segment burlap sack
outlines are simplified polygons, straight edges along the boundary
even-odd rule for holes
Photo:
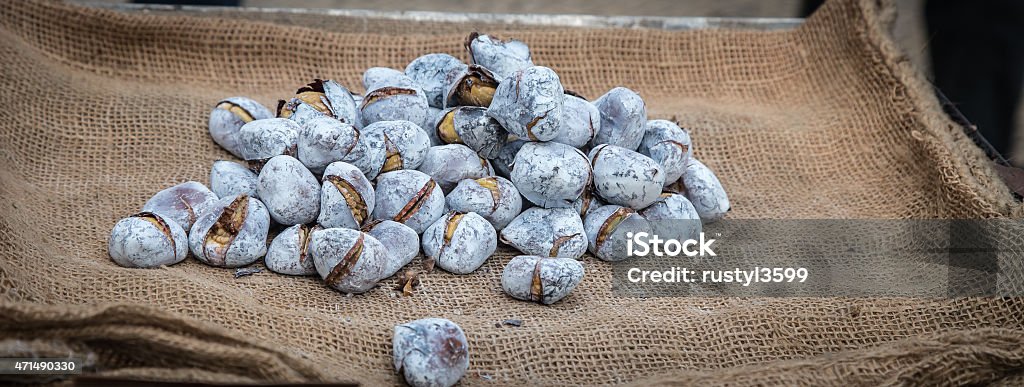
[[[294,278],[265,273],[234,280],[231,271],[207,267],[192,260],[161,270],[129,270],[114,265],[106,255],[106,237],[116,220],[134,212],[158,189],[187,180],[206,181],[212,160],[230,157],[210,140],[205,129],[208,110],[222,97],[248,94],[269,105],[314,77],[331,78],[358,89],[360,73],[369,66],[402,67],[418,55],[439,51],[462,55],[461,43],[470,29],[481,28],[530,43],[536,62],[556,69],[567,87],[592,98],[619,84],[635,89],[646,99],[652,117],[674,117],[693,131],[697,155],[716,171],[733,198],[732,218],[948,218],[1019,217],[1022,211],[981,153],[941,111],[928,86],[886,36],[891,9],[884,2],[832,1],[797,30],[772,32],[721,30],[689,31],[579,29],[333,18],[330,31],[242,20],[119,13],[37,1],[9,2],[0,8],[0,340],[0,355],[73,351],[93,359],[100,375],[168,380],[231,381],[358,381],[374,385],[400,382],[390,364],[391,327],[400,322],[430,316],[446,317],[463,326],[470,340],[471,367],[463,382],[469,384],[795,384],[950,384],[998,382],[1011,386],[1024,381],[1024,301],[1018,298],[923,299],[795,299],[663,298],[641,300],[611,296],[609,266],[586,257],[587,277],[573,295],[553,307],[513,301],[500,292],[499,271],[514,252],[504,249],[472,275],[430,274],[414,297],[394,297],[392,279],[365,295],[345,297],[312,278]],[[522,319],[521,327],[500,326],[504,319]]]

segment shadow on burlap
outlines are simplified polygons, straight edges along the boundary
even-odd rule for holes
[[[557,69],[566,87],[593,98],[619,84],[637,90],[647,101],[652,117],[676,118],[693,132],[696,154],[717,172],[733,199],[733,218],[1020,218],[1021,210],[981,153],[941,112],[928,87],[885,35],[891,16],[888,4],[853,0],[831,2],[798,30],[770,32],[714,30],[682,32],[522,27],[518,26],[334,19],[330,31],[243,20],[118,13],[37,1],[11,2],[0,9],[0,255],[0,356],[29,353],[88,353],[101,375],[171,380],[228,381],[355,380],[375,385],[400,382],[390,363],[391,331],[396,323],[429,316],[443,316],[460,324],[469,336],[472,361],[464,383],[535,384],[685,383],[718,384],[949,384],[1021,381],[1024,364],[1024,303],[1018,298],[912,299],[778,298],[678,298],[632,299],[611,296],[611,268],[590,257],[584,259],[588,277],[568,299],[549,307],[510,300],[500,289],[500,270],[514,253],[505,248],[472,275],[429,274],[414,297],[393,297],[394,279],[365,295],[348,298],[314,280],[263,273],[238,279],[192,260],[156,271],[117,268],[106,256],[106,237],[116,220],[136,211],[158,189],[187,180],[205,181],[212,160],[231,157],[207,138],[207,111],[222,97],[247,94],[269,105],[314,77],[331,78],[358,89],[361,72],[372,65],[402,68],[409,60],[428,52],[448,52],[465,57],[460,45],[468,31],[478,28],[529,42],[537,63]],[[522,319],[522,327],[496,326],[504,319]],[[1024,287],[1024,274],[1003,286]],[[1020,273],[1021,262],[1007,262],[1010,272]]]

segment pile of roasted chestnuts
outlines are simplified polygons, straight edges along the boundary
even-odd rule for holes
[[[316,79],[277,105],[275,112],[246,97],[231,97],[216,103],[209,115],[209,133],[215,142],[242,161],[215,161],[207,185],[190,181],[159,191],[136,214],[115,223],[107,247],[113,261],[124,267],[151,268],[179,263],[189,255],[210,266],[233,268],[250,265],[262,259],[268,270],[292,276],[318,275],[328,287],[344,293],[364,293],[399,272],[421,254],[438,267],[453,274],[472,274],[492,256],[500,242],[524,253],[508,261],[501,276],[502,289],[512,298],[549,305],[566,297],[584,279],[584,265],[579,259],[588,252],[604,261],[624,260],[623,246],[628,232],[682,233],[684,237],[700,231],[700,223],[721,219],[730,208],[725,190],[713,172],[694,157],[690,134],[670,120],[648,120],[645,102],[630,88],[616,87],[591,102],[567,90],[554,70],[534,64],[526,43],[474,33],[465,41],[470,64],[448,54],[434,53],[415,58],[405,69],[369,68],[362,76],[363,93],[357,95],[336,81]],[[447,386],[456,383],[469,367],[468,346],[464,331],[451,321],[430,317],[394,327],[394,366],[412,386]],[[666,220],[695,220],[696,228],[683,231],[658,226]]]

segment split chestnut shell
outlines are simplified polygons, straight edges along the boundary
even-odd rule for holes
[[[476,179],[466,179],[460,182],[445,198],[449,209],[461,212],[474,212],[481,215],[490,222],[495,229],[500,231],[520,213],[522,208],[522,197],[512,182],[502,177],[492,176]]]
[[[417,83],[426,94],[429,106],[436,108],[442,108],[446,99],[448,86],[465,71],[467,65],[460,60],[448,54],[440,53],[434,53],[421,56],[415,59],[406,66],[404,74]]]
[[[151,268],[178,263],[185,259],[188,253],[188,240],[185,231],[174,221],[161,215],[147,212],[143,212],[117,221],[113,228],[108,243],[108,253],[112,260],[120,266],[132,268]]]
[[[382,279],[387,262],[386,251],[383,245],[375,238],[357,230],[338,228],[330,228],[313,231],[309,243],[309,252],[312,257],[317,272],[329,287],[344,293],[363,293],[371,289]]]
[[[497,247],[497,236],[493,226],[478,214],[472,212],[462,213],[452,211],[443,216],[426,229],[423,234],[421,242],[424,254],[429,257],[434,259],[437,265],[447,271],[457,274],[469,274],[478,268],[493,254]]]
[[[318,116],[329,117],[356,127],[360,127],[358,112],[355,108],[355,101],[348,89],[334,81],[314,79],[313,81],[297,90],[294,97],[286,101],[282,100],[278,102],[278,117],[294,120],[301,125],[307,119]]]
[[[291,118],[302,126],[308,119],[319,116],[329,117],[356,127],[361,127],[360,118],[355,101],[349,90],[332,80],[326,80],[314,79],[311,83],[298,89],[295,97],[287,101],[279,101],[278,110],[278,116],[282,118]]]
[[[202,262],[212,266],[223,267],[236,267],[248,265],[263,257],[267,250],[267,238],[270,222],[270,218],[266,208],[262,202],[246,195],[234,195],[219,200],[195,222],[189,233],[189,246],[194,256]]]
[[[309,255],[308,243],[312,232],[316,228],[305,225],[295,225],[285,229],[276,236],[271,243],[264,260],[267,268],[274,272],[287,275],[311,275],[316,273],[312,258]]]
[[[358,229],[369,219],[375,205],[375,193],[371,183],[358,168],[343,162],[334,162],[327,167],[323,175],[320,198],[320,212],[317,220],[320,225],[326,228],[340,227]]]
[[[499,38],[474,32],[467,39],[465,44],[472,62],[483,66],[493,71],[499,79],[504,79],[510,76],[518,70],[533,66],[529,48],[525,43],[515,40],[503,41]]]
[[[591,210],[584,221],[584,228],[588,238],[588,250],[598,258],[607,261],[621,261],[628,258],[627,242],[629,233],[635,234],[640,232],[653,233],[650,223],[633,209],[616,205],[605,205]]]
[[[375,179],[380,173],[388,157],[384,136],[383,137],[378,131],[376,135],[369,135],[361,134],[356,145],[341,161],[349,163],[361,170],[366,177],[371,180]]]
[[[427,97],[423,90],[412,80],[400,72],[396,72],[382,77],[369,79],[370,84],[367,85],[367,91],[359,107],[363,125],[367,125],[380,121],[387,121],[402,120],[409,121],[420,127],[425,127],[428,121],[429,107]]]
[[[512,297],[520,300],[536,302],[546,305],[552,304],[566,297],[581,281],[584,275],[583,265],[575,259],[523,255],[515,257],[506,265],[503,271],[501,281],[503,290]]]
[[[447,95],[445,99],[445,107],[466,106],[489,107],[499,84],[499,82],[489,70],[481,66],[473,64],[469,66],[450,83],[447,90]]]
[[[550,141],[559,136],[562,126],[564,101],[565,95],[558,75],[548,67],[534,66],[515,72],[508,78],[501,81],[488,108],[487,114],[499,122],[501,126],[520,138],[532,141]]]
[[[525,254],[548,257],[581,258],[587,251],[588,241],[583,222],[577,212],[570,208],[547,209],[536,207],[528,209],[513,220],[501,231],[501,241],[517,249]]]
[[[239,133],[242,126],[247,123],[256,120],[272,118],[273,114],[266,107],[251,99],[243,97],[232,97],[218,102],[215,108],[211,111],[208,125],[210,135],[216,143],[237,157],[242,157],[242,148]]]
[[[447,144],[464,144],[484,158],[490,159],[496,157],[504,146],[508,137],[508,132],[503,128],[492,118],[486,115],[486,108],[463,106],[445,110],[441,118],[433,129],[439,140]]]
[[[581,218],[585,218],[591,210],[604,205],[593,193],[592,189],[588,188],[583,193],[573,204],[573,209],[578,213]]]
[[[441,189],[433,179],[428,175],[415,170],[398,170],[378,176],[375,191],[375,206],[371,216],[375,219],[392,220],[405,224],[420,234],[431,224],[443,215],[445,204],[445,198]]]
[[[383,144],[384,150],[384,159],[379,174],[401,169],[415,169],[422,164],[430,147],[430,139],[422,128],[409,121],[398,120],[396,121],[379,121],[365,127],[363,131],[364,136],[380,138],[371,142]]]

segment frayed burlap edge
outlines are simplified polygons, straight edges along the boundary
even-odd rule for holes
[[[95,369],[97,375],[124,377],[143,377],[148,380],[241,382],[261,381],[266,382],[304,382],[325,380],[324,374],[307,360],[278,348],[262,343],[258,337],[241,336],[212,324],[206,323],[158,309],[135,305],[114,304],[99,306],[59,305],[40,305],[28,303],[0,303],[0,338],[24,340],[28,346],[37,338],[46,337],[49,343],[42,342],[35,346],[42,350],[49,348],[82,344],[94,351],[99,359],[98,364],[110,364],[112,359],[117,359],[118,363],[133,364],[138,366],[120,367],[115,370]],[[160,375],[154,375],[154,367],[169,370]]]
[[[919,122],[923,131],[913,131],[913,135],[927,151],[948,156],[934,158],[939,160],[946,159],[953,161],[945,167],[957,170],[956,174],[942,175],[944,185],[952,189],[965,189],[978,196],[988,208],[983,209],[993,217],[1006,216],[1017,218],[1024,216],[1024,207],[1013,196],[1009,187],[1001,180],[988,157],[964,132],[962,127],[951,120],[943,110],[935,94],[933,86],[919,69],[914,66],[906,55],[893,40],[890,33],[896,17],[896,9],[893,0],[859,0],[857,8],[866,22],[865,34],[871,48],[877,49],[882,64],[895,79],[905,86],[902,90],[893,89],[893,98],[905,99],[913,105],[912,117]]]

